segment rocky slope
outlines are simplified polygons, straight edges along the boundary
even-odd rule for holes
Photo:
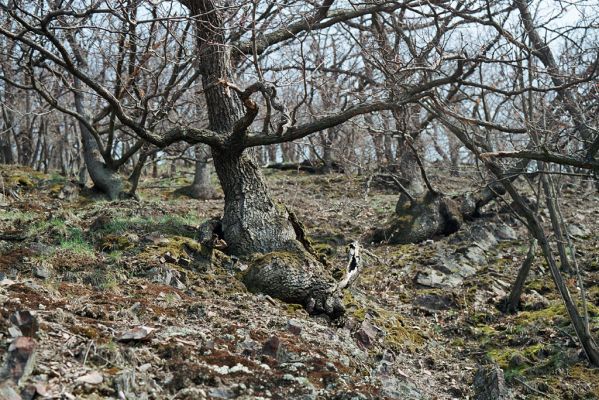
[[[234,261],[219,251],[210,252],[197,242],[197,225],[221,212],[222,200],[200,201],[170,197],[172,181],[147,181],[142,190],[143,201],[93,202],[77,195],[78,187],[58,175],[45,175],[24,169],[1,167],[3,190],[0,202],[0,356],[6,360],[1,372],[0,398],[133,399],[427,399],[474,398],[481,375],[474,377],[481,366],[499,365],[507,383],[498,389],[508,398],[599,398],[599,371],[590,368],[579,351],[564,310],[541,259],[536,260],[525,292],[523,312],[503,316],[495,306],[505,296],[528,249],[525,229],[508,213],[495,213],[503,204],[491,206],[492,215],[472,222],[456,235],[414,245],[366,246],[365,267],[357,283],[343,294],[348,315],[340,321],[308,316],[302,307],[248,292],[235,276]],[[347,244],[384,220],[392,212],[396,195],[386,188],[372,187],[365,199],[365,179],[341,175],[312,175],[294,172],[266,172],[274,196],[292,208],[305,224],[315,247],[326,257],[331,270],[344,268]],[[599,337],[599,229],[599,199],[595,193],[567,186],[565,214],[573,234],[589,300],[589,312],[595,337]],[[471,182],[438,174],[434,183],[449,193]],[[575,292],[576,279],[568,280]]]

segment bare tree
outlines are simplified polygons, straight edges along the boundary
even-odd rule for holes
[[[302,229],[289,212],[271,199],[259,169],[244,150],[250,147],[288,142],[334,127],[356,116],[386,110],[397,110],[424,97],[432,88],[453,81],[457,73],[431,78],[396,93],[382,91],[366,101],[348,99],[342,109],[312,118],[305,118],[306,104],[302,99],[291,108],[283,104],[277,94],[277,88],[261,76],[261,65],[276,47],[303,46],[302,39],[312,34],[376,12],[392,13],[405,5],[398,3],[383,3],[347,8],[340,6],[333,8],[333,1],[327,0],[315,6],[299,1],[290,3],[287,8],[278,8],[269,3],[241,3],[230,6],[211,1],[188,0],[182,2],[188,13],[175,3],[165,2],[132,15],[127,5],[114,6],[100,1],[90,6],[76,4],[63,8],[53,2],[44,3],[44,7],[38,7],[32,2],[3,2],[0,9],[16,23],[0,28],[0,34],[30,56],[30,69],[50,71],[68,85],[69,90],[79,96],[88,91],[100,104],[101,114],[91,118],[81,114],[88,111],[84,99],[80,99],[80,109],[68,109],[46,97],[53,106],[77,118],[82,127],[94,133],[93,121],[105,117],[142,139],[161,147],[180,140],[209,145],[225,198],[222,232],[232,254],[243,256],[280,251],[293,252],[300,261],[275,268],[272,264],[254,269],[247,276],[246,282],[251,289],[261,290],[287,300],[304,304],[312,311],[338,315],[342,309],[337,293],[330,292],[332,281],[302,244]],[[207,127],[188,126],[183,118],[173,118],[171,111],[182,98],[175,95],[190,85],[189,79],[181,80],[176,68],[171,69],[175,81],[163,88],[164,93],[146,93],[132,83],[126,97],[120,90],[125,81],[111,89],[107,83],[96,79],[96,71],[83,60],[69,32],[82,31],[81,37],[93,37],[103,32],[108,24],[122,37],[132,29],[149,31],[153,24],[183,20],[192,21],[195,40],[193,54],[195,71],[201,76],[203,99],[208,120]],[[244,85],[242,77],[237,75],[249,65],[255,72],[245,74],[254,81]],[[261,107],[265,110],[261,121],[256,120]],[[181,46],[181,51],[186,55],[189,47]],[[314,271],[310,278],[305,273],[306,269]],[[419,2],[407,3],[417,8]]]

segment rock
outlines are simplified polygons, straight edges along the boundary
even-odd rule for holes
[[[567,229],[571,237],[575,237],[582,238],[588,237],[590,234],[588,230],[584,226],[576,224],[571,224],[569,225],[568,225]]]
[[[150,269],[147,273],[147,276],[150,277],[153,282],[159,283],[171,286],[181,290],[185,290],[187,286],[183,283],[188,280],[186,274],[182,272],[175,269],[170,268],[166,266],[161,266]]]
[[[33,275],[38,278],[43,279],[48,279],[51,275],[51,268],[45,263],[41,263],[43,264],[34,267],[33,270]]]
[[[337,393],[333,398],[332,396],[332,400],[366,400],[369,398],[364,395],[360,393],[350,392],[340,392],[342,393]]]
[[[5,400],[22,400],[22,398],[15,389],[16,389],[9,380],[5,382],[0,384],[0,399]]]
[[[375,342],[378,333],[375,327],[367,320],[363,321],[359,330],[355,333],[355,337],[360,345],[364,347],[369,348],[373,346]]]
[[[206,399],[206,393],[204,389],[193,387],[188,388],[184,388],[178,391],[176,395],[173,398],[184,400],[195,400]]]
[[[486,226],[480,225],[476,225],[471,228],[470,235],[471,239],[475,242],[478,247],[484,250],[487,250],[496,245],[498,242],[495,236],[490,231]]]
[[[296,335],[300,335],[300,334],[302,330],[302,325],[300,321],[295,319],[290,319],[287,323],[287,330],[293,334]]]
[[[503,371],[499,366],[495,365],[489,366],[481,366],[477,371],[474,377],[473,387],[475,400],[506,400],[510,398],[509,392],[506,386]]]
[[[39,324],[36,317],[31,312],[27,311],[18,311],[10,316],[10,321],[13,325],[19,329],[22,334],[22,336],[33,337],[35,336],[39,328]]]
[[[476,265],[480,265],[485,264],[487,260],[484,251],[481,247],[475,246],[471,246],[466,249],[465,253],[465,257],[469,260],[474,264]]]
[[[8,375],[15,383],[19,384],[20,381],[27,379],[33,368],[35,362],[36,344],[35,340],[30,337],[22,336],[17,338],[9,345],[8,354],[5,363],[5,369]]]
[[[264,344],[262,348],[262,354],[272,357],[278,361],[283,362],[285,358],[285,351],[281,343],[279,338],[277,336],[273,336],[267,340]]]
[[[209,389],[207,395],[208,393],[209,398],[218,399],[230,399],[236,397],[237,395],[233,389],[229,387],[223,386],[219,386],[221,387],[213,388]]]
[[[430,271],[423,272],[419,272],[416,277],[416,282],[421,285],[433,288],[451,288],[459,286],[463,283],[463,278],[456,274],[446,274],[435,269],[431,269]]]
[[[238,352],[245,356],[251,357],[255,355],[260,349],[259,343],[254,340],[248,335],[242,341],[237,343],[236,347]]]
[[[103,378],[102,374],[97,371],[93,371],[80,377],[76,379],[76,383],[84,384],[97,385],[103,382]]]
[[[183,256],[181,256],[178,260],[178,264],[185,267],[189,266],[191,264],[192,260]]]
[[[434,294],[426,294],[416,297],[413,301],[414,307],[429,314],[433,314],[442,311],[450,309],[456,306],[451,296],[446,295]]]
[[[150,339],[152,335],[156,328],[152,328],[147,326],[137,326],[120,334],[115,340],[123,342],[134,341],[146,341]]]
[[[407,381],[393,376],[383,376],[379,378],[381,394],[387,399],[406,400],[424,399],[425,398],[413,383]]]
[[[171,263],[177,263],[178,261],[178,259],[173,256],[172,256],[170,252],[166,252],[163,256],[166,262]]]
[[[546,308],[550,305],[549,301],[543,296],[536,291],[532,289],[529,293],[522,295],[521,303],[524,310],[538,311]]]
[[[516,232],[513,228],[508,225],[501,225],[496,229],[495,234],[496,238],[501,241],[506,241],[517,240],[518,236]]]

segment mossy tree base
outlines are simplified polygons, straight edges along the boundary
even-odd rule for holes
[[[325,314],[334,319],[338,318],[345,313],[337,281],[328,273],[324,265],[319,261],[309,241],[305,236],[303,226],[291,212],[290,222],[296,232],[296,239],[289,242],[289,246],[283,250],[270,252],[263,254],[259,253],[243,257],[243,263],[250,265],[237,275],[251,293],[262,293],[291,304],[300,304],[311,314]],[[198,234],[200,242],[205,246],[213,248],[220,242],[223,236],[222,223],[220,219],[216,218],[208,221],[200,226]]]
[[[439,236],[444,236],[458,231],[462,224],[464,219],[458,203],[454,200],[441,194],[428,192],[424,196],[411,200],[400,197],[395,214],[385,227],[374,230],[370,235],[369,241],[377,243],[384,242],[392,244],[401,244],[416,243]]]

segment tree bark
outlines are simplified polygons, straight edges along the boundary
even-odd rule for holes
[[[289,221],[289,215],[283,206],[276,205],[269,195],[260,170],[246,155],[223,152],[213,148],[212,153],[217,174],[225,195],[225,202],[222,226],[225,240],[229,245],[229,251],[233,254],[244,256],[256,253],[266,253],[274,251],[296,251],[300,249],[294,230]]]
[[[548,264],[554,282],[561,296],[577,336],[590,362],[595,366],[599,366],[599,346],[598,346],[589,330],[589,326],[584,321],[580,314],[577,306],[559,270],[550,245],[546,235],[540,222],[533,213],[526,205],[525,201],[516,190],[510,181],[504,183],[506,189],[514,201],[517,212],[526,219],[529,230],[534,237],[538,240],[544,256]],[[503,174],[500,167],[496,163],[487,162],[487,167],[500,179]]]
[[[535,258],[535,254],[537,247],[537,241],[534,239],[531,241],[527,255],[523,263],[518,272],[517,278],[511,288],[510,294],[499,307],[501,311],[508,313],[513,313],[518,310],[524,285],[529,274],[533,262]]]
[[[216,9],[213,2],[200,0],[189,0],[185,3],[196,20],[199,59],[210,129],[229,137],[229,143],[223,148],[211,147],[215,168],[225,196],[225,203],[222,224],[224,239],[229,246],[229,252],[236,255],[246,255],[284,250],[297,250],[301,247],[295,239],[295,233],[288,219],[288,214],[284,207],[277,207],[269,195],[262,175],[258,167],[244,152],[243,138],[245,131],[236,136],[233,132],[235,125],[244,115],[244,106],[239,96],[225,84],[233,81],[230,49],[224,45],[226,41],[221,11]]]
[[[98,145],[93,135],[82,121],[78,121],[81,137],[84,162],[95,189],[107,196],[109,200],[117,200],[123,191],[123,182],[121,177],[116,170],[112,169],[105,163]],[[79,80],[75,79],[75,107],[77,112],[81,115],[87,115],[83,101]]]
[[[181,194],[196,199],[201,199],[205,200],[219,198],[218,194],[213,185],[210,178],[211,174],[210,154],[204,146],[197,145],[195,149],[195,169],[193,181],[191,185],[177,189],[175,193]]]

